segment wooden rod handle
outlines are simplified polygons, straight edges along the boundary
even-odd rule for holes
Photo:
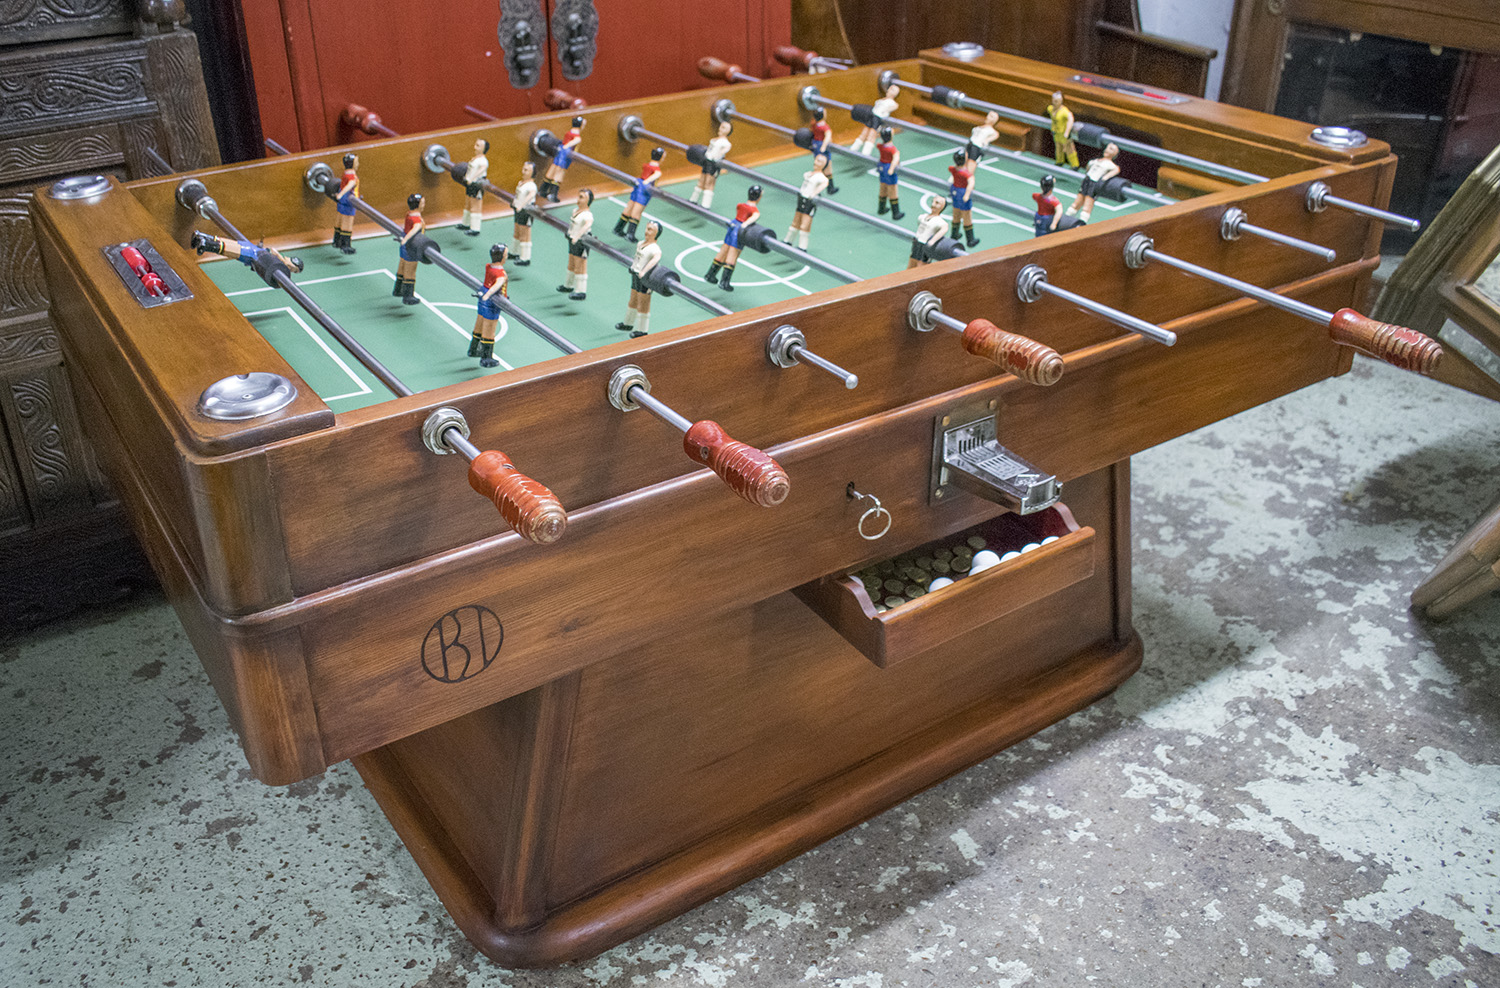
[[[789,478],[780,465],[767,453],[730,438],[718,424],[704,419],[691,426],[684,436],[684,449],[690,458],[711,468],[740,497],[762,507],[774,507],[786,499],[790,488]]]
[[[470,463],[469,481],[473,489],[493,502],[508,525],[520,535],[538,544],[550,544],[562,537],[567,525],[566,512],[558,499],[547,487],[520,472],[504,453],[492,450],[483,452]]]
[[[815,52],[804,50],[792,45],[781,45],[773,48],[773,56],[777,62],[794,69],[809,70],[812,61],[818,57]]]
[[[372,136],[396,136],[395,132],[386,127],[377,113],[359,104],[349,102],[341,112],[341,118],[346,125]]]
[[[975,319],[966,326],[962,335],[964,349],[969,353],[989,360],[1020,378],[1036,385],[1047,386],[1055,384],[1063,374],[1064,362],[1060,354],[1052,348],[1023,336],[1002,330],[987,319]]]
[[[705,56],[699,59],[697,66],[699,73],[707,79],[723,82],[735,82],[734,76],[742,72],[740,67],[713,56]]]
[[[1405,327],[1379,322],[1348,308],[1343,308],[1334,313],[1329,325],[1330,337],[1337,343],[1352,347],[1395,366],[1430,376],[1436,369],[1442,356],[1442,345],[1424,334]]]
[[[542,99],[545,107],[554,111],[561,111],[583,109],[588,106],[587,100],[576,96],[565,90],[554,88],[545,91]]]

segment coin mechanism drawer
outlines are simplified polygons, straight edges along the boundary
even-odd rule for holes
[[[883,668],[922,653],[1092,576],[1095,568],[1095,530],[1079,526],[1067,506],[1060,503],[1041,512],[1024,516],[1008,513],[853,572],[829,575],[795,588],[796,595],[874,664]]]

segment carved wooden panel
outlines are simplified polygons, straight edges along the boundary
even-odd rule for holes
[[[123,33],[131,29],[132,0],[0,0],[0,36],[6,45]]]
[[[148,87],[159,108],[155,118],[165,135],[165,145],[156,148],[169,161],[177,164],[180,169],[219,163],[217,143],[210,111],[203,92],[203,72],[195,39],[188,31],[178,31],[145,39],[149,75]]]
[[[10,432],[22,485],[28,496],[34,518],[38,523],[92,507],[95,501],[71,394],[60,364],[37,373],[7,380],[0,402]]]
[[[30,526],[30,518],[20,488],[15,461],[10,445],[8,441],[0,443],[0,537],[23,531]],[[0,440],[9,440],[2,423],[0,423]]]
[[[45,309],[48,303],[44,280],[27,208],[28,194],[13,193],[0,197],[0,317]],[[7,362],[1,357],[0,367]]]
[[[156,109],[146,92],[146,51],[139,42],[129,41],[94,46],[81,43],[9,52],[0,58],[0,139],[40,125],[48,128],[134,114],[151,114]]]

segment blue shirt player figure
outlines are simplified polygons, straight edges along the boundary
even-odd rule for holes
[[[892,127],[882,127],[879,132],[881,142],[876,149],[879,156],[877,171],[879,186],[878,214],[883,215],[889,210],[894,220],[901,220],[905,216],[899,206],[899,177],[900,151],[894,144]]]
[[[359,198],[358,157],[352,153],[348,153],[343,156],[344,173],[335,200],[337,218],[332,245],[347,255],[353,254],[357,251],[352,244],[352,233],[356,209],[355,200]]]
[[[468,357],[479,357],[481,366],[488,368],[498,366],[499,362],[493,356],[497,323],[500,313],[499,304],[494,300],[497,294],[508,298],[508,276],[503,266],[508,254],[507,246],[495,243],[490,249],[490,263],[486,266],[481,290],[475,293],[477,300],[477,313],[468,353]]]
[[[581,143],[581,132],[585,125],[585,119],[581,116],[574,116],[572,120],[570,129],[566,132],[544,174],[544,180],[539,191],[540,196],[552,202],[557,202],[560,184],[572,162],[572,153]]]
[[[623,237],[633,243],[637,241],[636,232],[643,210],[650,200],[662,173],[661,162],[665,154],[664,147],[655,147],[651,153],[651,160],[643,166],[640,178],[636,181],[630,195],[629,200],[614,228],[615,235]]]
[[[737,205],[735,219],[730,222],[722,243],[710,268],[704,279],[712,284],[718,280],[720,287],[727,291],[732,291],[731,278],[742,248],[742,231],[758,221],[760,214],[758,203],[763,191],[760,185],[753,185],[748,188],[747,201]]]
[[[303,261],[298,257],[286,257],[275,249],[245,241],[216,237],[194,230],[189,243],[199,255],[209,252],[216,253],[228,258],[236,259],[248,267],[253,267],[258,259],[263,255],[270,255],[281,260],[294,273],[300,273],[304,267]]]

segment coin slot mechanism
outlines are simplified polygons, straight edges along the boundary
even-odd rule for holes
[[[193,298],[193,294],[181,278],[145,238],[103,247],[102,252],[138,304],[145,308],[153,308]]]
[[[1010,512],[855,571],[832,574],[793,589],[797,596],[876,666],[883,668],[920,654],[1092,576],[1095,570],[1095,530],[1078,524],[1067,505],[1060,503],[1028,516]],[[986,551],[996,558],[989,566],[974,567],[973,559]],[[952,583],[932,590],[934,580],[951,579]]]
[[[1026,461],[999,443],[997,436],[997,419],[992,402],[974,409],[955,410],[937,418],[935,426],[929,503],[939,502],[962,490],[998,504],[1017,514],[1028,514],[1044,510],[1057,502],[1061,495],[1062,485],[1056,478]]]

